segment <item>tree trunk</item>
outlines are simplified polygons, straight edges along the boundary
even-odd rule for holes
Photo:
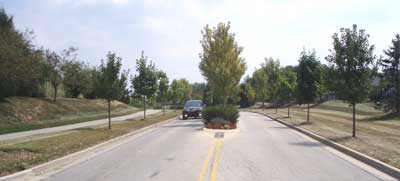
[[[106,100],[108,101],[108,117],[109,121],[108,128],[111,129],[111,100],[110,99]]]
[[[54,90],[54,94],[53,101],[56,102],[57,94],[57,86],[53,86]]]
[[[265,107],[265,102],[263,98],[262,103],[262,111],[264,111]]]
[[[307,123],[309,123],[310,107],[308,102],[307,107],[308,110],[307,111]]]
[[[144,119],[146,119],[146,97],[144,95],[143,99],[143,103],[144,113]]]
[[[290,105],[288,103],[288,118],[290,118]]]
[[[278,103],[275,103],[275,112],[277,115],[278,109]]]
[[[355,130],[356,123],[355,118],[356,114],[355,116],[356,109],[355,108],[356,104],[354,103],[352,103],[353,109],[353,116],[352,120],[353,122],[352,137],[356,137],[356,128]]]

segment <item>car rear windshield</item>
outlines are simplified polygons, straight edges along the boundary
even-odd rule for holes
[[[201,107],[202,106],[202,102],[200,101],[188,101],[187,103],[186,101],[185,107]]]

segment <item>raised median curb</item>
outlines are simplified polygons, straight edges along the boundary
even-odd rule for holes
[[[229,137],[237,134],[241,131],[240,130],[239,128],[233,129],[211,129],[205,127],[203,128],[203,132],[204,132],[209,135],[213,137],[214,137],[216,133],[224,133],[224,137]]]
[[[300,127],[297,127],[291,124],[281,120],[268,115],[269,114],[251,111],[246,111],[248,112],[260,114],[278,122],[303,134],[308,136],[318,141],[339,151],[364,163],[374,168],[395,178],[400,180],[400,169],[394,167],[376,159],[359,152],[347,147],[334,142],[326,138],[313,133],[312,132]]]
[[[137,134],[173,121],[177,120],[178,116],[170,119],[157,123],[147,126],[132,132],[115,138],[88,148],[57,159],[51,161],[13,174],[2,177],[0,177],[0,181],[5,181],[24,180],[29,179],[35,177],[39,177],[51,171],[50,176],[69,167],[78,163],[89,160],[94,157],[102,153],[112,150],[112,149],[131,141],[132,137]]]

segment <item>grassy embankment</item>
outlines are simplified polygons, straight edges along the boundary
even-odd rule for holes
[[[46,138],[23,142],[9,143],[0,145],[0,176],[3,176],[30,168],[39,164],[47,162],[61,157],[84,149],[128,133],[153,124],[178,116],[181,113],[178,111],[168,111],[165,116],[161,113],[150,115],[144,120],[136,120],[132,119],[125,122],[118,123],[113,125],[110,131],[105,125],[101,126],[81,128],[66,132],[66,134],[56,135]]]
[[[103,100],[74,99],[66,98],[58,98],[56,102],[46,98],[12,97],[14,98],[8,98],[4,101],[0,103],[0,134],[44,128],[64,125],[100,119],[108,117],[107,106],[107,102]],[[140,110],[117,101],[112,101],[112,109],[111,113],[113,117],[131,114],[140,111]]]
[[[274,108],[266,109],[264,111],[257,106],[252,106],[249,110],[267,113],[269,115],[292,124],[296,126],[304,128],[317,134],[370,156],[396,167],[400,168],[400,115],[388,114],[378,110],[374,109],[373,104],[369,103],[360,104],[356,106],[356,116],[357,120],[356,125],[357,138],[351,138],[352,126],[352,110],[348,103],[341,101],[329,101],[318,105],[314,105],[310,110],[310,118],[311,124],[305,124],[306,120],[307,110],[306,106],[292,105],[290,111],[291,118],[287,118],[287,108],[279,108],[277,115]]]

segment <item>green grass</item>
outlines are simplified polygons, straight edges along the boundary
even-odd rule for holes
[[[68,98],[58,98],[56,102],[46,98],[13,97],[7,99],[3,102],[0,103],[0,134],[3,134],[36,129],[59,126],[76,123],[100,119],[108,117],[107,108],[107,102],[103,100],[74,99]],[[112,117],[119,116],[135,113],[140,110],[117,101],[113,101],[112,104]]]
[[[306,124],[307,109],[305,105],[300,106],[296,105],[291,105],[291,117],[287,118],[287,108],[279,108],[277,115],[274,109],[267,109],[263,110],[256,106],[247,110],[266,113],[271,116],[287,122],[293,125],[304,128],[338,143],[344,145],[394,166],[400,169],[400,115],[387,113],[375,109],[372,103],[365,103],[356,105],[356,116],[357,122],[356,127],[357,137],[352,139],[352,109],[349,104],[342,101],[328,101],[321,104],[313,105],[310,111],[310,118],[311,124]]]
[[[66,134],[30,141],[4,144],[0,146],[0,177],[30,168],[39,164],[47,162],[64,156],[87,148],[106,141],[150,125],[178,116],[181,112],[177,111],[169,111],[165,116],[161,113],[149,116],[144,120],[134,120],[112,125],[112,129],[108,131],[107,127],[91,127],[75,129],[75,131]]]

